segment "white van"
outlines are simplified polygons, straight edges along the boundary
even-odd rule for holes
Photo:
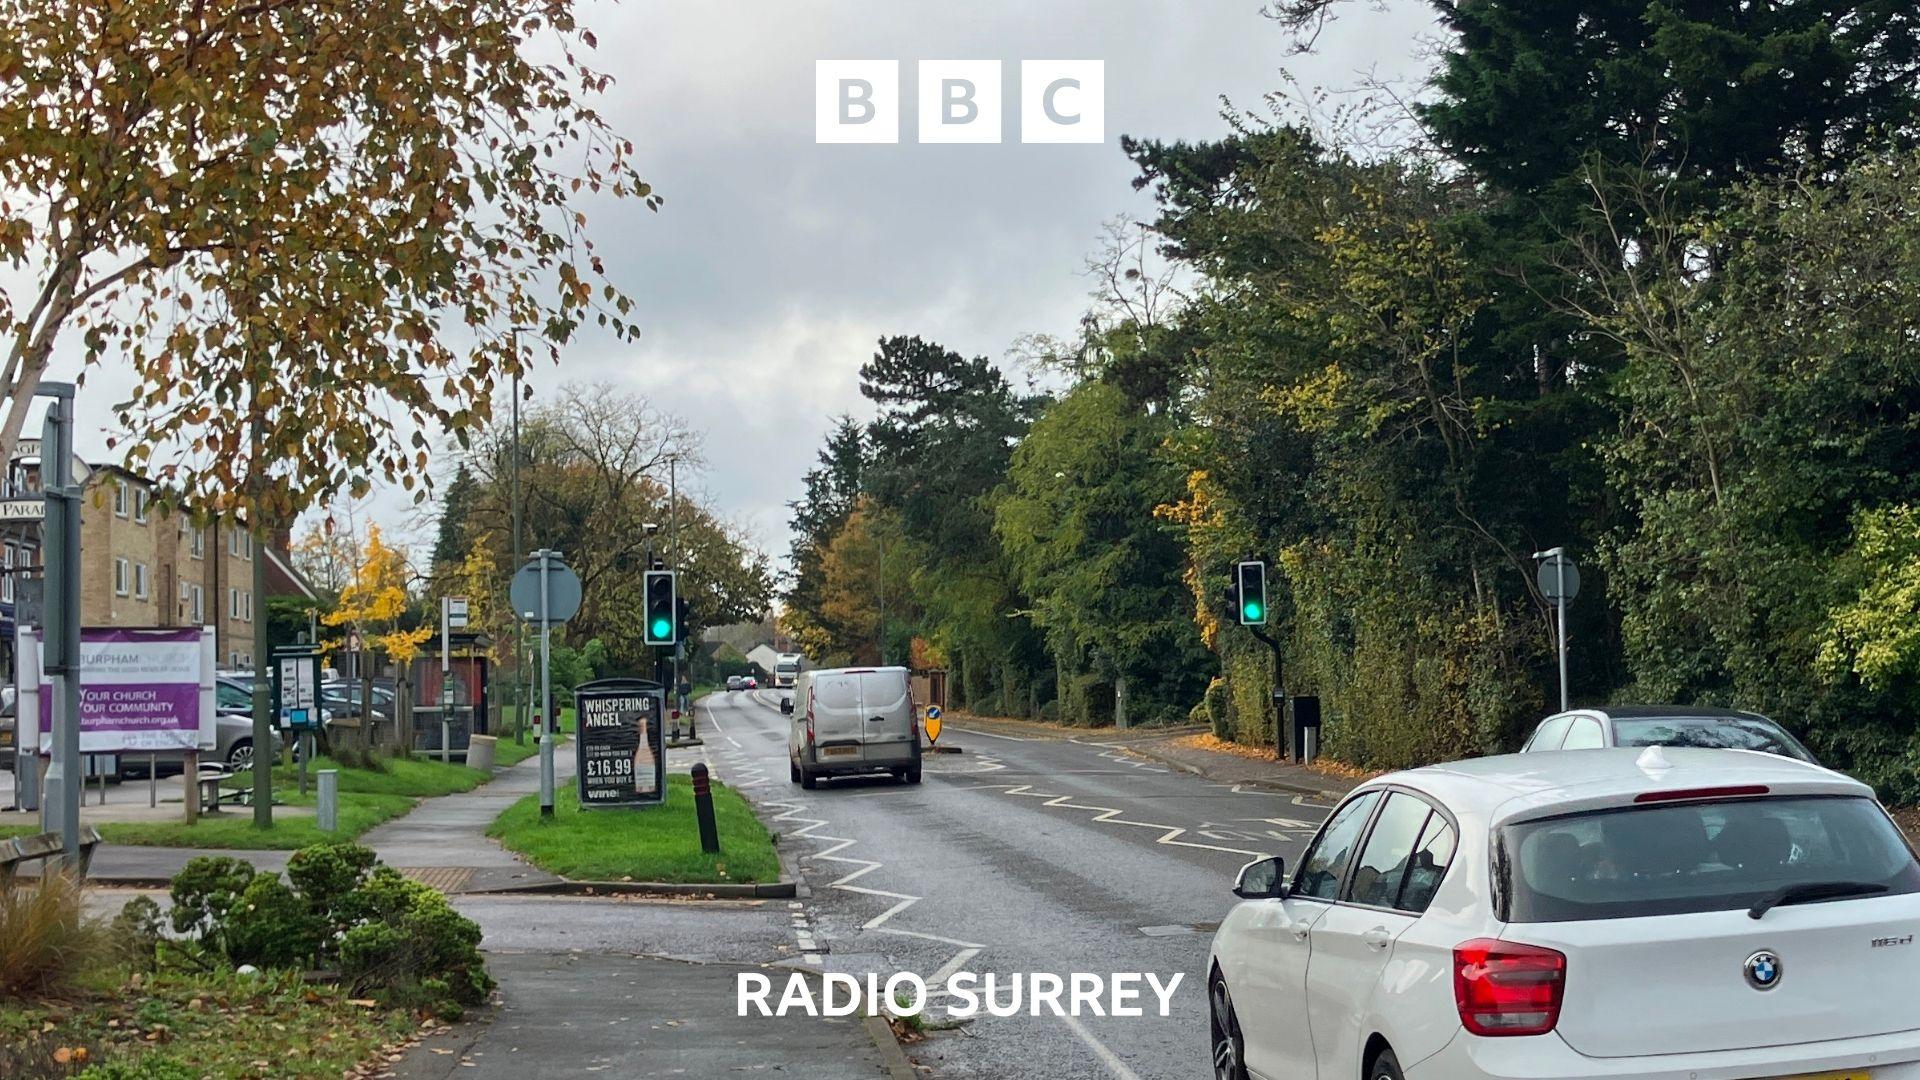
[[[820,777],[885,771],[912,785],[921,782],[921,749],[916,709],[909,690],[908,670],[902,667],[809,670],[797,674],[793,697],[782,699],[781,709],[791,716],[789,737],[790,779],[812,790]]]

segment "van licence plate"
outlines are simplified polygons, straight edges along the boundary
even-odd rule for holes
[[[820,748],[819,755],[823,757],[847,757],[856,756],[859,752],[859,748],[855,746],[837,746]],[[1822,1078],[1806,1078],[1806,1080],[1822,1080]]]

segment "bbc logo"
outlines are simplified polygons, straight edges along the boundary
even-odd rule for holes
[[[1023,143],[1069,143],[1096,144],[1104,142],[1104,62],[1100,60],[1022,60],[1019,68],[1019,141]],[[816,61],[816,143],[891,144],[901,142],[901,62],[890,60]],[[995,60],[918,61],[917,97],[918,143],[1002,143],[1002,63]]]

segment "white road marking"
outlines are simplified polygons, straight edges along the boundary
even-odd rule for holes
[[[968,734],[1019,742],[1049,741],[1033,737],[1022,737],[990,732],[968,728],[953,727],[954,730]]]
[[[1095,1055],[1108,1069],[1117,1080],[1140,1080],[1139,1076],[1130,1069],[1119,1057],[1096,1038],[1073,1016],[1064,1014],[1059,1017],[1065,1025],[1091,1049]]]

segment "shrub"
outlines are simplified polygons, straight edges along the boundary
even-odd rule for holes
[[[339,945],[342,976],[356,993],[384,991],[390,999],[408,1004],[452,1000],[466,1006],[483,1002],[493,985],[478,949],[482,934],[477,924],[456,912],[441,893],[382,866],[375,868],[362,889],[370,918],[345,932]]]
[[[111,939],[103,924],[84,915],[81,886],[64,873],[48,871],[37,881],[17,878],[0,888],[0,999],[31,994],[45,994],[63,990],[72,980],[107,959]]]
[[[366,847],[348,842],[316,844],[297,851],[289,858],[286,875],[309,905],[331,925],[337,927],[358,917],[354,896],[377,861],[374,851]]]
[[[1220,740],[1231,740],[1234,735],[1233,715],[1231,694],[1226,677],[1216,677],[1211,680],[1204,694],[1202,705],[1213,735]]]
[[[195,858],[173,881],[176,930],[195,935],[203,946],[233,964],[253,964],[262,968],[293,968],[338,961],[344,981],[358,993],[376,993],[396,1004],[431,1008],[445,1015],[457,1015],[458,1005],[481,1003],[493,986],[479,951],[480,927],[454,910],[441,893],[377,862],[371,850],[349,843],[329,843],[301,849],[288,860],[288,884],[275,874],[255,874],[249,865],[224,858]]]
[[[276,874],[259,874],[251,880],[228,915],[221,944],[228,961],[236,966],[250,964],[263,968],[296,968],[313,962],[328,931],[327,924],[303,896],[296,895]]]
[[[189,860],[170,882],[171,923],[177,933],[195,936],[204,941],[217,936],[218,930],[224,926],[228,914],[255,875],[252,864],[225,856],[201,856]]]
[[[162,916],[158,904],[148,896],[138,896],[128,901],[112,921],[110,931],[114,947],[121,959],[135,972],[152,972],[157,964],[159,946],[162,939]]]

